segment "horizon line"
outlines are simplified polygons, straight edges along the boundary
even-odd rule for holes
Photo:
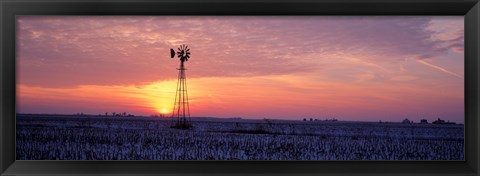
[[[386,123],[401,123],[405,120],[409,120],[412,124],[420,124],[421,122],[422,121],[416,122],[414,122],[414,121],[407,118],[404,119],[400,121],[385,121],[381,120],[377,121],[372,121],[364,120],[366,121],[358,120],[343,120],[336,118],[327,118],[323,119],[313,118],[288,119],[263,118],[255,118],[233,117],[224,117],[204,116],[193,116],[189,118],[203,118],[224,119],[228,119],[251,120],[266,120],[289,121],[304,121],[308,122],[321,121],[336,122],[334,121],[347,122],[363,122]],[[170,116],[150,115],[140,115],[128,114],[127,112],[127,116],[114,116],[110,115],[106,116],[101,114],[82,114],[80,113],[66,114],[44,113],[16,113],[16,115],[38,115],[57,116],[61,115],[72,116],[85,116],[108,117],[152,117],[169,118],[173,118]],[[454,121],[453,121],[448,120],[444,122],[450,123],[461,124],[463,125],[465,123],[461,123]],[[439,120],[443,120],[444,119],[438,118],[433,121]],[[428,122],[428,124],[432,124],[433,120],[432,122]],[[419,119],[421,120],[425,119],[424,117],[423,119]],[[132,115],[133,116],[128,116],[128,115]]]

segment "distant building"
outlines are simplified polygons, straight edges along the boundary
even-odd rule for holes
[[[439,117],[438,119],[432,122],[432,124],[457,124],[454,122],[445,122],[445,120],[441,120]]]
[[[445,122],[445,121],[440,119],[439,117],[438,119],[432,122],[432,124],[444,124]]]
[[[403,120],[402,123],[407,124],[409,124],[413,122],[411,121],[410,120],[406,118],[406,119]]]
[[[428,121],[425,119],[421,119],[420,123],[423,124],[428,124]]]

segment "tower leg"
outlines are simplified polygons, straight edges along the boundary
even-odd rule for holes
[[[177,70],[179,70],[179,74],[177,84],[177,85],[174,108],[172,115],[172,128],[183,129],[190,129],[192,126],[190,122],[190,117],[189,106],[187,90],[186,79],[185,70],[183,62],[181,62],[180,68]]]

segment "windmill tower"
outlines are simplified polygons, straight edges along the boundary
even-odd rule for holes
[[[177,52],[173,51],[175,50],[170,48],[171,58],[174,58],[175,54],[177,55],[180,60],[180,68],[176,69],[179,70],[177,85],[176,92],[174,107],[172,115],[172,123],[171,127],[179,129],[190,129],[192,126],[190,122],[190,115],[188,97],[186,79],[184,63],[186,61],[190,58],[190,50],[187,45],[184,44],[179,47]]]

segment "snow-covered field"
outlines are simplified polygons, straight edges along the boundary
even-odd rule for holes
[[[26,115],[17,115],[16,142],[16,156],[18,160],[464,160],[464,125],[409,124],[393,123],[357,122],[297,121],[258,120],[192,118],[193,130],[179,130],[169,128],[170,118],[135,117],[54,116]]]

